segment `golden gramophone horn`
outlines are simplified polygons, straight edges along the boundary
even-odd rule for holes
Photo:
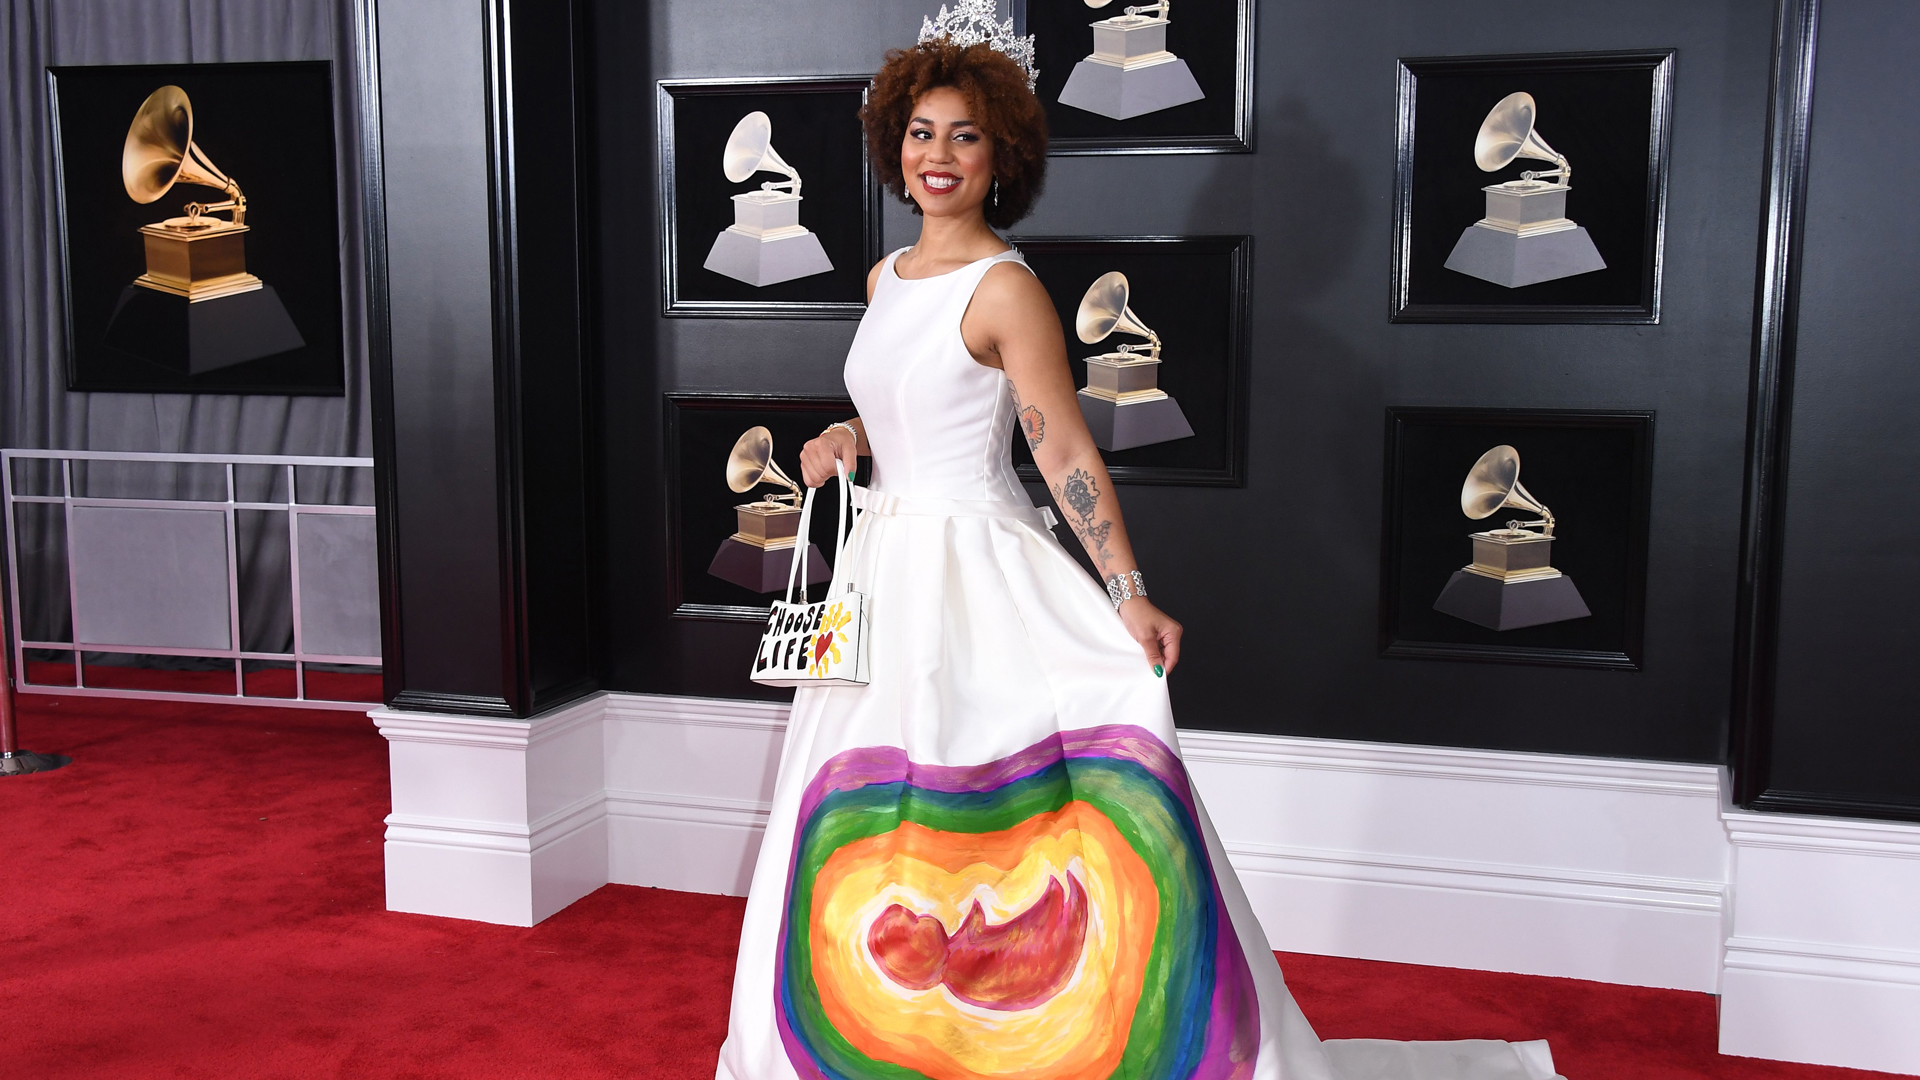
[[[763,111],[754,111],[745,115],[736,125],[726,145],[724,156],[724,172],[729,181],[739,183],[762,170],[781,173],[788,177],[788,181],[771,181],[761,184],[764,191],[784,186],[798,196],[801,182],[797,171],[780,156],[771,145],[771,120]]]
[[[1146,350],[1152,358],[1158,359],[1161,342],[1158,334],[1143,324],[1128,305],[1130,290],[1128,279],[1118,270],[1101,275],[1089,288],[1077,310],[1076,331],[1081,341],[1090,344],[1102,341],[1116,331],[1148,338]],[[1134,351],[1139,347],[1122,344],[1120,352]]]
[[[1464,515],[1476,520],[1487,518],[1504,507],[1512,507],[1540,515],[1547,535],[1553,534],[1554,517],[1548,508],[1537,500],[1519,481],[1520,459],[1517,451],[1513,446],[1503,444],[1486,451],[1476,462],[1467,476],[1461,492],[1461,507]]]
[[[727,465],[727,482],[731,490],[737,493],[744,493],[763,483],[772,483],[786,486],[796,498],[801,495],[801,488],[785,474],[772,459],[773,441],[769,430],[763,426],[756,426],[747,430],[738,440],[730,453]]]
[[[212,163],[193,140],[193,115],[188,95],[178,86],[166,85],[151,93],[138,109],[130,126],[123,149],[122,172],[126,192],[136,203],[147,204],[156,201],[178,182],[221,189],[230,201],[209,206],[190,203],[188,216],[196,218],[208,209],[232,209],[235,224],[244,223],[245,200],[237,183]]]
[[[1571,169],[1566,157],[1553,149],[1536,130],[1536,104],[1530,93],[1518,92],[1501,99],[1488,114],[1476,136],[1474,156],[1479,169],[1489,172],[1498,171],[1519,158],[1546,161],[1556,164],[1556,169],[1542,172],[1528,171],[1522,174],[1527,181],[1555,176],[1570,185]]]

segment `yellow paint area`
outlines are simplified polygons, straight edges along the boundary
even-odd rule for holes
[[[846,845],[831,855],[814,880],[810,932],[813,976],[829,1023],[863,1053],[941,1080],[1098,1080],[1111,1074],[1121,1058],[1138,1001],[1158,919],[1158,893],[1150,870],[1107,818],[1088,804],[1075,801],[999,833],[949,833],[906,822],[893,831]],[[943,985],[916,992],[891,980],[868,951],[867,936],[872,922],[892,904],[938,918],[951,935],[977,900],[992,925],[1002,924],[1040,901],[1051,878],[1078,877],[1088,895],[1089,915],[1084,951],[1069,983],[1056,996],[1029,1009],[1006,1012],[961,1003]]]

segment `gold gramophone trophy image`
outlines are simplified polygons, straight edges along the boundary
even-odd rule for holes
[[[736,505],[737,531],[722,542],[708,569],[710,574],[758,593],[776,592],[786,588],[801,514],[802,489],[773,461],[773,440],[768,428],[756,425],[741,435],[729,455],[726,470],[728,487],[736,493],[745,493],[762,484],[774,484],[788,488],[788,493],[772,494],[755,502]],[[807,585],[829,580],[832,571],[817,546],[809,543],[806,567]]]
[[[1591,272],[1607,267],[1586,230],[1565,216],[1572,172],[1568,158],[1554,150],[1535,129],[1536,105],[1530,93],[1510,94],[1495,105],[1479,128],[1473,158],[1483,172],[1498,172],[1519,158],[1552,162],[1552,170],[1523,170],[1519,179],[1485,187],[1485,217],[1465,230],[1444,265],[1449,269],[1511,289]]]
[[[802,182],[798,172],[777,153],[771,143],[772,124],[766,112],[756,111],[746,114],[735,126],[724,151],[724,173],[728,180],[739,184],[762,170],[784,174],[788,179],[763,182],[758,189],[733,195],[735,223],[718,234],[704,264],[705,269],[760,287],[826,272],[834,269],[817,236],[799,224]]]
[[[1510,520],[1504,528],[1470,534],[1473,562],[1454,573],[1433,606],[1436,610],[1497,631],[1502,631],[1585,617],[1591,613],[1571,579],[1550,565],[1555,526],[1554,515],[1519,482],[1520,458],[1516,448],[1502,444],[1484,452],[1470,471],[1461,492],[1461,509],[1468,518],[1481,520],[1508,506],[1539,515],[1537,521]]]
[[[1104,340],[1116,331],[1147,338],[1146,345],[1121,344],[1115,351],[1086,359],[1089,384],[1078,392],[1080,407],[1098,448],[1114,451],[1189,437],[1195,434],[1176,401],[1156,386],[1161,346],[1160,335],[1143,324],[1129,307],[1130,287],[1124,274],[1115,270],[1099,277],[1087,291],[1077,311],[1076,330],[1081,341],[1090,345]]]
[[[168,85],[153,91],[135,113],[122,150],[122,178],[127,195],[138,204],[155,203],[179,183],[218,189],[227,197],[221,202],[185,204],[185,214],[141,227],[147,270],[122,292],[104,336],[107,344],[191,376],[300,348],[306,344],[274,289],[246,270],[247,201],[236,181],[216,167],[194,140],[194,115],[188,95],[178,86]],[[228,210],[229,220],[209,215]]]
[[[1170,0],[1153,4],[1125,7],[1123,14],[1091,23],[1095,50],[1075,66],[1058,97],[1059,103],[1108,117],[1123,120],[1205,98],[1186,61],[1165,48],[1170,16]],[[1103,8],[1112,0],[1084,0],[1089,8]]]

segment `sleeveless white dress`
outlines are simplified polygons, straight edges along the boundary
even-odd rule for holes
[[[979,281],[998,262],[1025,262],[1012,250],[931,279],[900,279],[888,256],[848,357],[844,376],[874,453],[871,485],[846,559],[869,608],[870,685],[797,690],[768,822],[747,905],[719,1080],[1538,1080],[1555,1076],[1546,1043],[1320,1041],[1298,1008],[1180,761],[1168,694],[1098,586],[1061,547],[1021,488],[1009,458],[1015,418],[1007,377],[970,357],[958,326]]]

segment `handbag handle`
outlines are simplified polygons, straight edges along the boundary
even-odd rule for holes
[[[801,602],[805,602],[806,583],[799,571],[806,562],[809,549],[810,525],[816,488],[808,488],[804,495],[801,513],[788,580],[783,596],[784,603],[794,604],[794,590],[796,579],[801,579]]]
[[[817,488],[809,488],[805,494],[784,599],[789,605],[795,602],[794,592],[797,580],[799,587],[799,603],[806,603],[809,584],[800,569],[807,561],[810,544],[811,517]],[[848,521],[851,504],[851,484],[843,463],[836,459],[838,486],[838,516],[833,571],[826,596],[831,597],[844,590],[842,569],[845,546],[852,531]]]
[[[856,513],[852,506],[852,482],[847,473],[843,462],[836,458],[836,464],[839,481],[839,519],[836,529],[835,552],[827,595],[828,599],[848,591],[850,584],[846,579],[844,553],[860,518],[864,517],[864,513]]]

